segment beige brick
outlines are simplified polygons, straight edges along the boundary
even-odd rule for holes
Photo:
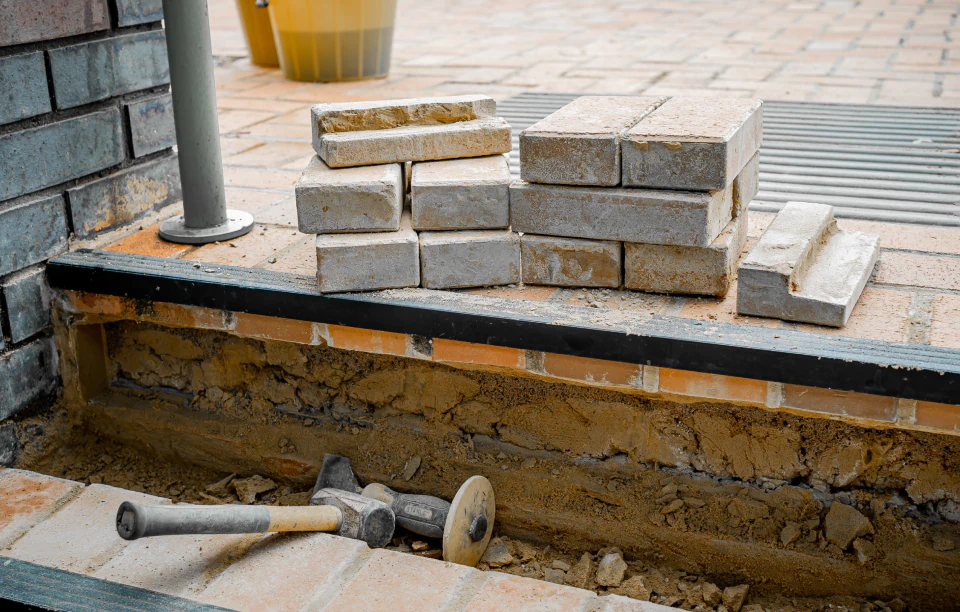
[[[511,181],[508,160],[503,154],[494,156],[418,163],[413,165],[410,190],[413,228],[419,230],[446,230],[507,228],[509,224],[509,185]]]
[[[421,280],[424,288],[435,289],[502,285],[520,282],[520,242],[518,234],[509,231],[491,230],[451,232],[421,232],[420,239]]]
[[[331,169],[318,157],[314,156],[295,187],[299,230],[305,233],[319,234],[379,231],[398,231],[404,196],[403,172],[400,164]]]
[[[47,518],[82,490],[83,484],[27,471],[15,469],[8,469],[0,472],[0,552],[34,526]]]
[[[588,601],[595,598],[594,594],[588,591],[528,578],[522,578],[493,572],[487,579],[474,599],[470,601],[466,608],[466,612],[518,612],[582,610]]]
[[[579,287],[596,287],[619,288],[622,277],[621,242],[565,238],[526,234],[521,237],[522,281],[527,284]]]

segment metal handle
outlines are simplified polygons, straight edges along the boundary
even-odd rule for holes
[[[390,506],[395,514],[396,523],[415,533],[426,537],[439,538],[443,536],[444,527],[451,504],[439,498],[431,496],[399,493],[381,484],[373,483],[363,489],[362,495],[369,498],[376,499]]]

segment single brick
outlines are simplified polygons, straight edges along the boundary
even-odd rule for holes
[[[503,154],[494,156],[419,163],[413,165],[411,184],[412,221],[414,229],[422,230],[492,229],[509,227],[509,185],[511,181],[508,160]]]
[[[516,181],[511,186],[511,223],[514,231],[542,235],[690,246],[709,246],[732,218],[732,188],[709,192],[692,192],[546,185]]]
[[[0,284],[5,304],[11,339],[12,343],[19,343],[47,328],[50,324],[50,295],[43,268],[5,278]]]
[[[399,229],[404,196],[402,166],[398,164],[332,169],[319,157],[314,157],[300,178],[295,189],[299,228],[301,232],[318,234],[380,231],[395,232]]]
[[[46,76],[46,71],[42,52],[38,51],[0,58],[0,120],[0,125],[17,121],[52,111]]]
[[[79,238],[86,238],[99,232],[125,224],[137,218],[147,211],[173,203],[181,199],[181,186],[177,156],[170,156],[126,169],[68,190],[69,207],[75,233]]]
[[[525,181],[550,184],[616,186],[621,183],[621,134],[666,101],[664,97],[601,96],[582,96],[521,132],[519,142],[521,177]]]
[[[879,254],[879,236],[853,231],[842,231],[837,228],[832,207],[820,204],[791,202],[784,207],[740,264],[738,274],[737,312],[744,315],[761,316],[839,327],[845,324],[876,264]]]
[[[132,145],[135,157],[139,157],[176,146],[176,138],[173,106],[171,94],[163,95],[133,102],[124,105],[130,125]]]
[[[165,499],[100,484],[93,484],[86,487],[78,497],[28,532],[3,554],[10,557],[45,566],[88,575],[100,568],[127,544],[116,532],[116,515],[119,505],[127,500],[145,503],[169,503]]]
[[[51,397],[59,385],[58,357],[53,337],[47,337],[18,348],[0,357],[0,421],[9,417],[41,400]]]
[[[407,99],[316,104],[311,107],[311,119],[314,147],[318,149],[320,137],[327,133],[389,129],[399,127],[419,125],[439,125],[472,120],[496,116],[496,102],[488,96],[476,95],[463,95]]]
[[[320,292],[366,291],[391,288],[414,287],[420,285],[420,257],[418,245],[418,236],[411,226],[409,213],[403,213],[399,231],[393,232],[318,235],[316,239],[317,259],[317,273]]]
[[[41,2],[7,0],[0,3],[0,47],[44,40],[48,40],[103,30],[110,29],[110,17],[106,0],[45,0]]]
[[[163,13],[162,0],[111,0],[116,6],[118,18],[118,25],[122,27],[159,21],[163,19]]]
[[[678,98],[669,100],[626,132],[622,140],[623,169],[622,182],[624,186],[702,191],[723,189],[729,185],[759,149],[762,138],[762,101],[754,99],[722,98]]]
[[[324,134],[315,148],[322,159],[331,167],[343,167],[413,161],[426,161],[485,156],[510,152],[511,138],[510,126],[502,118],[485,118],[469,121],[440,125],[398,127],[390,129],[329,133]]]
[[[165,37],[163,30],[156,30],[125,35],[48,50],[52,80],[57,107],[64,109],[168,83],[169,73]]]
[[[0,175],[4,180],[0,182],[0,200],[4,200],[77,178],[115,165],[124,160],[124,148],[119,109],[110,109],[10,134],[0,137]]]
[[[491,573],[477,594],[467,605],[466,612],[519,612],[547,610],[583,610],[588,602],[596,597],[593,593],[585,590],[538,580],[497,573]]]
[[[525,284],[566,286],[575,287],[600,287],[619,288],[622,277],[621,242],[538,236],[525,233],[521,238],[522,279]]]
[[[486,230],[450,232],[424,232],[420,234],[421,277],[424,288],[435,289],[513,284],[520,281],[520,242],[518,234],[510,231]]]
[[[66,251],[68,247],[67,239],[68,231],[63,199],[60,195],[26,203],[0,212],[0,276],[22,269]]]
[[[732,197],[735,211],[746,210],[749,204],[756,196],[759,190],[759,150],[747,163],[734,181]]]
[[[367,548],[363,542],[322,533],[272,534],[264,537],[241,559],[231,565],[196,598],[205,603],[241,610],[299,610],[339,581],[343,573]]]
[[[30,529],[47,518],[78,493],[84,486],[79,483],[32,472],[15,469],[8,469],[0,472],[0,551],[8,547]]]

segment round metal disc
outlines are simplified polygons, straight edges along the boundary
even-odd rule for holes
[[[246,212],[232,209],[227,209],[228,220],[220,225],[204,229],[186,227],[183,215],[174,216],[160,223],[159,228],[159,234],[162,239],[172,242],[186,244],[204,244],[236,238],[250,232],[254,225],[253,216]]]
[[[443,538],[443,557],[446,561],[472,567],[476,565],[485,551],[493,533],[495,514],[495,500],[493,488],[489,481],[481,476],[473,476],[462,485],[453,500],[445,523]],[[481,515],[485,516],[487,525],[483,537],[475,541],[470,534],[474,521]]]

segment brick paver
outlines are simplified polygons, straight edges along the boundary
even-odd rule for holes
[[[0,472],[0,489],[3,493],[0,503],[0,553],[28,530],[51,515],[62,505],[74,497],[83,488],[83,484],[21,470],[11,469]]]

